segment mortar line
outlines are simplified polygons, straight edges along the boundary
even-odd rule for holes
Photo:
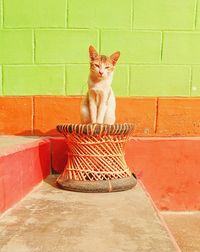
[[[131,31],[135,30],[134,29],[134,0],[132,0],[131,5]]]
[[[161,40],[160,51],[161,49],[160,56],[160,63],[162,63],[163,55],[164,41],[164,34],[162,30],[161,35]]]
[[[196,30],[197,24],[198,10],[198,3],[199,5],[198,0],[196,0],[195,5],[194,14],[195,12],[194,21],[194,30]]]
[[[163,32],[170,32],[175,33],[173,32],[180,33],[194,32],[199,34],[200,30],[196,30],[194,31],[188,28],[186,29],[156,29],[138,28],[134,28],[133,31],[138,32],[145,33],[152,32],[156,33]],[[35,29],[42,31],[45,30],[43,31],[49,30],[47,31],[53,30],[57,30],[72,31],[76,30],[76,31],[80,30],[80,31],[84,30],[85,31],[89,31],[89,29],[85,27],[64,27],[56,26],[58,27],[53,27],[49,26],[51,27],[35,27]],[[14,30],[12,29],[19,30],[29,30],[33,29],[33,27],[22,26],[20,27],[5,27],[6,30]],[[126,29],[128,28],[102,28],[102,30],[111,31],[126,31],[131,31]]]
[[[4,26],[4,2],[3,1],[5,0],[1,0],[1,26],[0,27],[3,28]]]
[[[61,66],[65,64],[65,63],[62,62],[58,63],[52,63],[37,62],[33,63],[14,63],[10,64],[8,63],[6,64],[5,62],[4,66],[28,66],[26,65],[32,66],[36,65],[40,66]],[[128,63],[122,62],[124,63],[120,63],[117,65],[122,65],[131,64],[133,66],[159,66],[160,64],[159,62],[151,63],[152,62],[148,63]],[[182,63],[184,64],[176,63],[177,64],[173,63],[174,64],[169,63],[165,63],[161,65],[164,66],[195,66],[199,66],[200,64],[200,63],[194,63],[196,64],[189,63],[191,64]],[[88,65],[90,64],[85,62],[81,63],[74,63],[70,62],[66,64],[75,65]]]
[[[35,96],[32,96],[32,134],[35,135]]]
[[[101,30],[99,28],[98,33],[98,43],[99,53],[101,53]]]
[[[33,39],[32,44],[33,42],[33,64],[35,64],[36,60],[36,41],[35,30],[32,30]]]
[[[65,9],[66,7],[65,11],[66,15],[65,13],[65,28],[68,28],[69,26],[69,2],[70,1],[66,0],[66,5]]]
[[[157,96],[156,100],[155,109],[157,111],[155,111],[154,126],[154,133],[156,134],[157,133],[158,125],[158,115],[159,103],[159,99]]]
[[[89,29],[90,28],[84,27],[74,27],[72,26],[68,28],[69,27],[61,26],[63,27],[59,26],[49,26],[47,27],[43,26],[45,27],[39,26],[41,27],[24,26],[19,26],[21,27],[5,27],[5,30],[32,30],[33,28],[41,31],[45,31],[58,30],[62,30],[66,31],[67,29],[67,31],[82,30],[80,31],[84,30],[88,31]],[[118,28],[120,29],[116,29],[112,28],[114,29],[107,29],[105,30],[109,30],[113,31],[111,30],[121,31],[122,29]],[[190,30],[183,30],[186,31],[192,31]],[[177,30],[177,32],[179,31],[181,30]],[[126,31],[125,28],[124,31]],[[156,30],[159,31],[161,30]],[[146,29],[145,31],[147,31]]]
[[[64,66],[66,64],[64,63],[34,63],[36,64],[32,63],[26,63],[28,64],[24,63],[19,63],[15,64],[11,63],[13,64],[5,64],[3,65],[8,67],[15,66],[19,66],[23,67],[28,66],[56,66],[56,67],[60,66]],[[81,64],[87,65],[87,63],[68,63],[71,65],[76,65],[74,64],[83,65]]]

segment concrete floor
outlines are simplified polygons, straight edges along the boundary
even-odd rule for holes
[[[114,252],[135,252],[133,251],[141,252],[146,251],[151,252],[172,252],[177,251],[177,249],[163,226],[148,197],[139,184],[132,190],[117,193],[91,194],[80,193],[65,191],[57,188],[55,184],[56,176],[51,176],[34,189],[29,195],[10,210],[3,214],[0,219],[0,251],[3,252],[44,252],[49,252],[53,251],[64,252],[94,252],[103,251]]]
[[[162,215],[167,224],[170,229],[171,232],[175,238],[182,252],[199,252],[200,250],[200,212],[162,212]]]

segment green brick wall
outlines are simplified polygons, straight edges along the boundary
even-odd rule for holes
[[[114,76],[113,87],[117,96],[200,96],[200,0],[108,0],[28,0],[24,1],[18,0],[0,0],[0,95],[77,95],[84,94],[87,89],[88,66],[88,47],[91,43],[103,54],[109,55],[117,50],[121,50],[121,57]]]

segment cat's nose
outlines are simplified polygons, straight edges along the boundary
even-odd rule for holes
[[[102,70],[101,72],[100,70],[99,73],[102,77],[103,73]]]

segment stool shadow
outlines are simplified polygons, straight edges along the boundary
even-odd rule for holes
[[[44,182],[55,188],[59,189],[59,188],[56,181],[58,177],[58,175],[51,175],[53,174],[50,175],[44,179]]]

